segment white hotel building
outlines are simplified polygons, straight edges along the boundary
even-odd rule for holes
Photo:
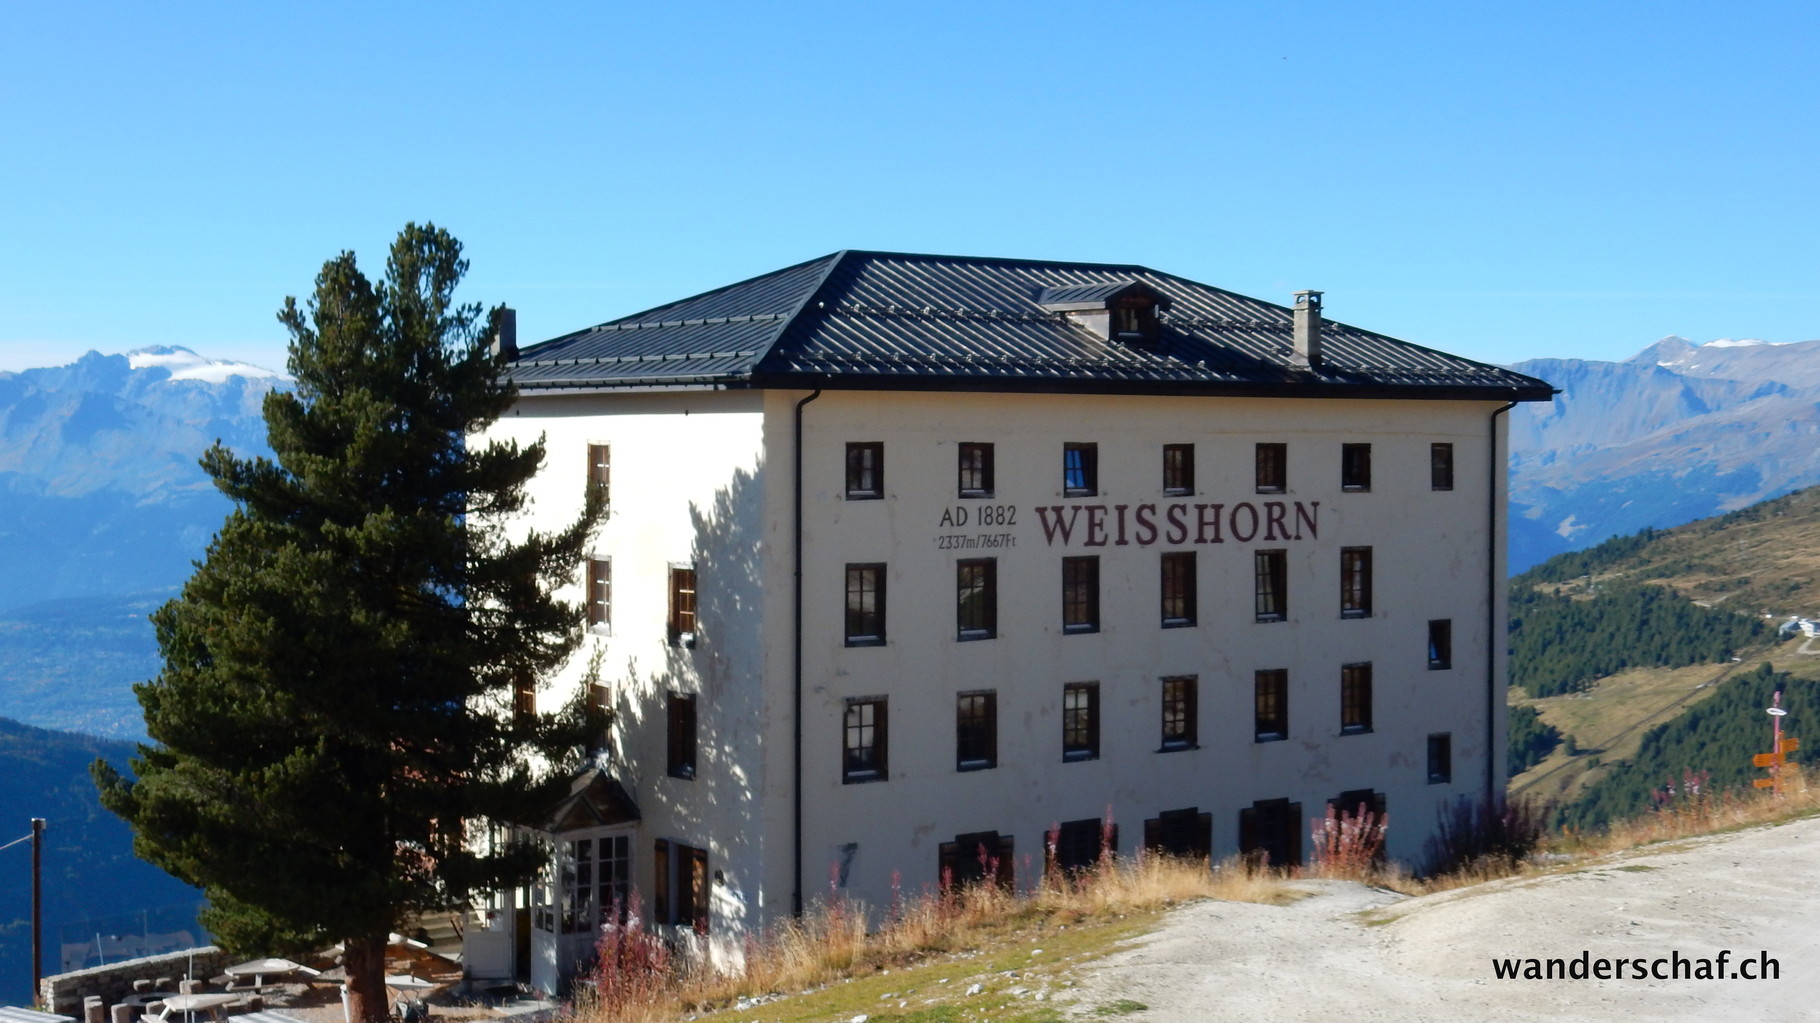
[[[1416,860],[1443,804],[1503,788],[1505,413],[1513,402],[1549,400],[1546,382],[1323,319],[1318,292],[1281,307],[1140,267],[846,251],[516,351],[512,372],[522,398],[493,434],[548,442],[533,513],[548,525],[573,517],[589,484],[607,488],[610,511],[582,573],[591,635],[568,671],[522,699],[548,705],[587,685],[617,712],[612,734],[549,829],[558,854],[549,883],[504,897],[490,927],[470,929],[469,971],[554,988],[585,954],[612,895],[636,887],[656,920],[735,956],[741,937],[834,890],[872,905],[982,871],[982,851],[1005,879],[1024,887],[1045,868],[1047,831],[1059,827],[1062,866],[1091,860],[1109,813],[1122,855],[1145,847],[1299,860],[1310,817],[1365,802],[1390,812],[1389,854]]]

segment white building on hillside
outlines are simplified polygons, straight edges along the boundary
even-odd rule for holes
[[[1110,814],[1121,854],[1145,847],[1299,860],[1309,824],[1332,801],[1389,810],[1391,856],[1417,859],[1441,804],[1503,788],[1505,410],[1552,394],[1545,382],[1323,319],[1316,291],[1285,308],[1136,266],[922,256],[846,251],[517,351],[513,371],[522,398],[494,433],[549,444],[534,511],[552,523],[574,516],[589,482],[608,489],[610,510],[582,576],[589,613],[587,648],[555,688],[523,699],[569,700],[591,665],[617,718],[612,737],[551,829],[559,859],[549,884],[507,899],[470,954],[475,973],[514,971],[548,990],[585,955],[612,895],[636,887],[658,921],[736,955],[739,938],[834,890],[872,905],[989,869],[1023,887],[1045,868],[1045,833],[1057,827],[1060,866],[1089,862]]]

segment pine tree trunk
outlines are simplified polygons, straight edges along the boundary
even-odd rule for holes
[[[349,994],[349,1016],[352,1023],[384,1023],[389,1017],[391,1011],[385,986],[385,953],[387,946],[387,935],[347,940],[345,944],[344,963]]]

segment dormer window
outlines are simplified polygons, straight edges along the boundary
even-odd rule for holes
[[[1151,347],[1157,343],[1159,336],[1158,311],[1170,307],[1170,299],[1141,281],[1127,279],[1089,284],[1047,287],[1038,295],[1037,302],[1044,310],[1061,314],[1103,340],[1135,347]]]

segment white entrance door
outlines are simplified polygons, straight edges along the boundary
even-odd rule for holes
[[[630,888],[633,828],[622,827],[592,829],[562,834],[556,839],[556,965],[561,981],[566,983],[593,962],[595,948],[603,925],[623,917]]]

